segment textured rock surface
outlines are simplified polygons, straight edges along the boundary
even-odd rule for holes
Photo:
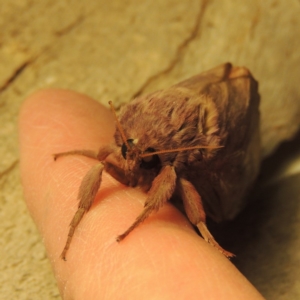
[[[0,293],[3,299],[53,299],[60,298],[43,249],[42,243],[23,202],[18,170],[18,158],[16,125],[19,107],[26,96],[38,88],[51,86],[71,89],[88,94],[105,104],[111,99],[118,106],[131,100],[134,96],[166,86],[227,61],[248,67],[260,83],[263,151],[265,155],[270,154],[281,142],[292,138],[299,128],[300,120],[300,48],[300,2],[295,0],[273,1],[170,0],[158,1],[119,0],[107,1],[59,1],[15,0],[1,2],[0,21],[0,93],[0,153],[1,217],[0,236]],[[237,247],[238,257],[237,265],[268,299],[300,299],[299,251],[300,247],[299,229],[299,166],[299,137],[292,145],[295,151],[286,150],[278,153],[271,165],[287,159],[286,166],[276,172],[267,164],[263,167],[273,170],[278,176],[258,195],[262,204],[248,208],[244,222],[237,220],[243,234],[235,232],[238,239],[248,234],[250,238]]]

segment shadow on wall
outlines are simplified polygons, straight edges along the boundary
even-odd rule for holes
[[[219,243],[227,250],[237,254],[232,261],[236,266],[256,287],[266,298],[271,299],[288,291],[292,291],[292,287],[300,277],[299,265],[300,239],[299,231],[300,223],[300,132],[293,141],[284,143],[274,154],[263,162],[261,168],[261,173],[249,198],[249,205],[231,222],[220,224],[208,224],[211,231]],[[294,172],[286,173],[287,166],[293,165]]]

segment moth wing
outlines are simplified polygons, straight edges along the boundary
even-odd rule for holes
[[[209,158],[204,155],[202,160],[192,164],[191,171],[189,177],[203,199],[206,211],[208,215],[217,221],[231,219],[244,207],[245,203],[244,198],[251,187],[259,171],[261,149],[260,148],[259,125],[259,102],[258,85],[247,68],[241,67],[232,67],[232,64],[227,63],[177,84],[176,87],[182,87],[190,89],[200,96],[204,95],[212,101],[217,111],[217,119],[219,144],[224,147],[217,150],[214,156]],[[209,120],[211,114],[216,114],[207,106],[207,111],[202,115]]]
[[[232,67],[231,63],[225,63],[207,71],[201,73],[181,82],[177,83],[174,87],[182,87],[187,88],[196,92],[199,91],[204,91],[208,85],[215,84],[216,84],[223,81],[227,79],[232,69]]]

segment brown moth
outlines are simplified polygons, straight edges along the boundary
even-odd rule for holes
[[[243,67],[233,67],[230,63],[226,63],[168,88],[137,98],[122,108],[117,119],[117,128],[114,136],[115,143],[101,147],[98,153],[87,150],[77,150],[55,154],[55,158],[68,155],[82,155],[99,160],[85,176],[81,184],[78,196],[79,203],[77,211],[71,222],[67,241],[61,256],[64,261],[75,230],[85,213],[90,209],[101,183],[102,172],[105,171],[122,183],[131,186],[141,186],[147,193],[148,197],[141,213],[127,230],[116,238],[121,241],[153,212],[158,210],[170,199],[178,198],[182,200],[185,212],[190,222],[198,228],[203,238],[227,257],[234,256],[216,242],[206,226],[206,215],[217,221],[232,219],[244,205],[243,199],[250,188],[258,173],[260,160],[259,117],[259,102],[258,85],[248,70]]]

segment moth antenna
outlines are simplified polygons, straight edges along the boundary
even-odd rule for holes
[[[110,101],[108,102],[111,108],[112,113],[113,112],[116,122],[117,127],[121,135],[122,139],[126,146],[128,150],[129,148],[130,150],[130,147],[128,143],[122,127],[120,123],[116,114],[116,112],[112,103],[112,101]]]
[[[225,147],[223,146],[191,146],[193,147],[188,147],[173,149],[169,149],[163,150],[147,153],[142,154],[139,156],[143,158],[145,157],[154,156],[152,155],[160,154],[176,152],[186,151],[190,150],[201,149],[217,149]]]

